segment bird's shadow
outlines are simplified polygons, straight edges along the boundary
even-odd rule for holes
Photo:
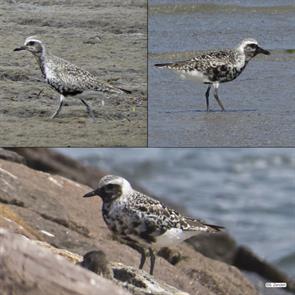
[[[176,110],[160,111],[159,113],[173,114],[176,113],[209,113],[207,114],[214,113],[238,113],[251,112],[255,112],[258,110],[256,109],[236,109],[222,111],[220,110],[211,110],[208,112],[205,110],[201,110],[191,109],[189,110]]]

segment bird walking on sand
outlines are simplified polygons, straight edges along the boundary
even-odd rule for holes
[[[219,231],[224,227],[208,224],[201,220],[183,216],[176,211],[167,207],[159,201],[148,196],[133,189],[129,182],[125,179],[119,176],[107,175],[100,179],[97,189],[85,194],[84,197],[90,197],[98,195],[103,200],[102,211],[103,218],[109,229],[118,237],[121,242],[131,245],[140,250],[141,254],[141,259],[139,267],[141,270],[145,264],[146,256],[145,248],[149,250],[150,258],[150,274],[153,274],[156,256],[155,251],[168,246],[177,244],[185,240],[202,232],[214,233]]]
[[[60,94],[60,98],[58,108],[51,117],[53,119],[59,114],[63,106],[65,97],[72,96],[88,91],[96,91],[115,94],[130,93],[130,91],[112,85],[106,82],[99,81],[96,77],[89,72],[63,59],[49,53],[45,48],[44,44],[34,36],[26,38],[24,45],[18,48],[15,48],[14,51],[26,50],[32,53],[36,60],[47,83]],[[86,106],[87,113],[94,121],[95,119],[94,114],[89,104],[84,99],[80,98],[81,102]]]
[[[214,96],[222,111],[225,110],[221,101],[218,95],[218,88],[220,83],[228,82],[237,78],[243,71],[250,60],[258,54],[262,53],[269,56],[270,52],[260,47],[255,39],[248,38],[243,40],[236,48],[230,49],[210,51],[202,53],[188,60],[175,62],[176,63],[167,63],[155,64],[156,67],[161,68],[166,68],[171,69],[180,74],[181,78],[184,78],[198,81],[209,85],[205,94],[206,100],[207,111],[209,111],[209,95],[212,85],[214,89]]]

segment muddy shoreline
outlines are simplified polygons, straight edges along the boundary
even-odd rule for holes
[[[146,127],[147,94],[146,87],[146,1],[98,1],[87,0],[82,2],[77,0],[69,1],[40,1],[33,3],[29,1],[8,1],[0,2],[0,35],[2,40],[0,50],[0,146],[145,146],[147,134]],[[89,95],[86,99],[92,106],[97,119],[95,124],[88,118],[84,107],[81,103],[78,96],[66,98],[66,103],[59,116],[54,121],[49,118],[57,107],[59,95],[44,83],[39,69],[33,57],[27,52],[13,52],[14,48],[21,45],[26,37],[32,35],[37,35],[45,44],[50,52],[86,69],[96,75],[102,80],[107,80],[114,84],[132,90],[132,95],[105,95],[101,93]]]

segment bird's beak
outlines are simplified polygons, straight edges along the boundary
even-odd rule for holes
[[[22,46],[17,48],[16,48],[12,51],[20,51],[25,50],[28,48],[26,46]]]
[[[270,55],[270,51],[264,49],[258,46],[256,50],[256,54],[257,54],[261,53],[266,55]]]
[[[95,189],[97,190],[94,190],[84,195],[83,198],[93,197],[94,196],[99,195],[99,189]]]

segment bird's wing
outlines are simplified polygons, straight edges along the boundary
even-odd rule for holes
[[[175,210],[168,207],[159,201],[149,197],[145,196],[145,202],[144,204],[142,198],[135,198],[135,202],[133,205],[135,210],[139,211],[145,224],[150,231],[152,231],[156,228],[159,229],[152,234],[155,236],[160,235],[172,228],[178,228],[183,230],[212,232],[220,231],[223,227],[215,225],[211,225],[200,219],[196,219],[184,216]]]
[[[182,229],[185,230],[192,230],[208,232],[216,232],[221,231],[225,228],[224,227],[216,225],[206,223],[206,222],[200,219],[196,219],[188,217],[183,216],[182,219]]]
[[[183,216],[177,211],[166,206],[159,201],[149,197],[145,196],[144,200],[140,197],[135,197],[132,206],[135,214],[140,215],[139,223],[141,220],[142,224],[137,224],[142,232],[143,228],[146,235],[157,236],[162,234],[168,230],[174,228],[178,228],[184,230],[194,231],[198,231],[215,232],[221,229],[221,227],[207,224],[203,221],[199,219],[195,219],[188,217]],[[140,196],[140,193],[137,194]]]
[[[159,67],[165,67],[176,70],[182,71],[192,71],[196,70],[200,72],[205,73],[209,71],[213,68],[217,68],[222,70],[226,70],[233,62],[234,57],[230,50],[224,50],[222,51],[213,51],[202,54],[197,55],[194,57],[188,60],[173,62],[175,63],[157,64],[154,66]]]
[[[116,93],[120,93],[124,92],[124,89],[117,88],[106,82],[100,81],[93,75],[89,72],[65,60],[55,56],[50,58],[54,59],[53,62],[47,61],[57,79],[61,80],[66,88],[72,89],[78,91],[92,90],[104,92]]]
[[[138,216],[138,230],[143,233],[142,235],[146,237],[149,236],[157,236],[162,234],[171,227],[169,220],[169,212],[165,209],[168,209],[160,202],[145,195],[142,199],[142,194],[138,192],[135,192],[134,195],[131,211],[132,210],[134,214]]]
[[[211,51],[206,53],[200,54],[196,56],[189,61],[194,62],[195,62],[196,68],[200,67],[200,69],[205,70],[209,67],[215,67],[217,66],[230,64],[233,62],[234,56],[231,50],[221,50],[219,51]]]

